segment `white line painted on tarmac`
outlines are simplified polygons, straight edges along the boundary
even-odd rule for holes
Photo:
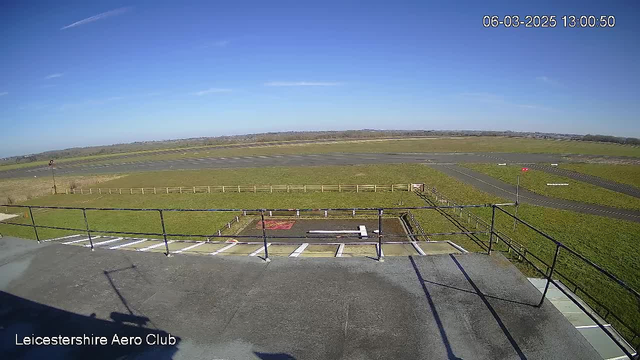
[[[264,247],[265,246],[261,247],[257,250],[250,254],[249,256],[253,256],[252,257],[256,256],[260,253],[264,251]],[[267,243],[267,249],[271,244],[272,243]]]
[[[142,239],[140,240],[139,240],[131,242],[124,244],[119,245],[108,248],[110,249],[116,249],[129,246],[132,245],[140,243],[147,241],[147,239]]]
[[[304,243],[298,247],[291,255],[290,253],[290,257],[297,257],[306,249],[309,244],[310,243]]]
[[[181,253],[185,251],[187,251],[202,245],[206,243],[207,242],[199,242],[195,244],[184,248],[180,250],[173,252],[176,253]]]
[[[211,255],[216,255],[224,251],[225,251],[234,246],[238,244],[237,243],[233,243],[233,244],[228,245],[210,254]]]
[[[136,251],[144,251],[142,252],[152,249],[165,245],[164,242],[160,242],[162,243],[155,244],[145,248],[139,249]],[[168,244],[175,242],[174,240],[171,240],[167,241],[167,245]]]
[[[117,238],[104,241],[96,243],[93,244],[94,247],[97,246],[114,242],[121,240],[122,240],[122,237],[118,238]],[[87,244],[89,245],[83,245],[86,247],[91,247],[91,244]]]
[[[411,243],[415,249],[420,255],[425,256],[426,254],[423,250],[417,243],[418,242],[413,241]]]
[[[90,239],[88,238],[83,239],[77,240],[61,243],[66,245],[68,244],[72,244],[80,242],[87,241]],[[96,239],[102,237],[100,236],[94,236],[96,237],[92,237],[92,239]]]
[[[342,257],[343,252],[344,250],[345,244],[340,244],[337,251],[336,256],[337,257]]]
[[[44,242],[53,241],[61,240],[73,237],[82,236],[81,234],[74,234],[76,235],[72,235],[56,238],[43,240]]]

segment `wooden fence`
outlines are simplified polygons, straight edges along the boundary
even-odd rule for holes
[[[379,185],[341,185],[244,185],[222,186],[192,186],[170,187],[147,187],[125,188],[108,188],[66,189],[66,194],[170,194],[222,193],[274,193],[291,192],[380,192],[411,191],[415,189],[420,189],[421,184],[401,184]]]

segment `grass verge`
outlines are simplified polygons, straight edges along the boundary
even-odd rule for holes
[[[526,172],[521,172],[521,166],[500,166],[493,164],[463,164],[463,166],[490,176],[515,186],[517,182],[517,176],[520,176],[520,186],[524,189],[546,196],[586,203],[601,205],[634,210],[640,210],[640,199],[629,195],[623,194],[594,185],[562,176],[550,174],[545,172],[532,169]],[[565,183],[570,184],[567,186],[548,186],[547,183]]]
[[[613,181],[634,186],[640,188],[640,166],[636,165],[618,164],[586,164],[583,163],[579,164],[561,164],[560,167],[565,169],[599,177]]]

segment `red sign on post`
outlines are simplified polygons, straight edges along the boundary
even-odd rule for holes
[[[529,168],[525,167],[524,168],[523,166],[522,171],[525,172],[529,171]]]

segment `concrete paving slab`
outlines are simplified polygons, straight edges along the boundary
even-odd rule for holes
[[[263,247],[263,245],[240,244],[236,245],[228,249],[217,254],[216,256],[241,255],[245,255],[247,256],[257,250]]]
[[[387,258],[384,264],[364,258],[339,259],[335,258],[308,259],[274,257],[270,263],[249,256],[177,256],[168,258],[155,253],[95,249],[94,253],[80,247],[49,244],[28,249],[21,258],[9,259],[0,251],[0,259],[5,262],[0,272],[7,280],[0,306],[0,350],[9,359],[65,358],[92,359],[132,358],[221,359],[585,359],[601,358],[580,334],[548,301],[541,308],[531,305],[538,302],[539,293],[511,263],[500,255],[469,254]],[[89,333],[120,334],[133,329],[139,332],[165,332],[177,338],[176,345],[137,347],[49,347],[44,356],[40,347],[15,347],[15,336]],[[34,317],[15,302],[35,304],[41,308]],[[9,242],[0,238],[0,249]]]
[[[376,249],[376,245],[345,245],[341,257],[377,257]],[[386,247],[383,248],[386,254]]]
[[[297,257],[335,257],[338,247],[337,245],[325,245],[311,244]]]
[[[181,254],[188,254],[205,255],[209,255],[214,252],[219,250],[226,246],[230,245],[229,243],[221,242],[210,242],[212,243],[207,243],[197,247],[181,252]]]
[[[447,254],[459,254],[460,251],[447,242],[417,242],[420,247],[426,255]]]
[[[383,251],[385,256],[417,256],[419,255],[415,248],[410,244],[383,244]]]
[[[289,256],[300,246],[296,245],[288,245],[272,244],[272,245],[268,247],[268,252],[270,257],[273,256]],[[261,253],[262,256],[265,253]]]

